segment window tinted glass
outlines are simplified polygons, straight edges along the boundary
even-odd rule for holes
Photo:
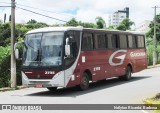
[[[89,50],[93,49],[93,43],[92,34],[90,33],[84,33],[82,39],[82,50]]]
[[[112,43],[112,34],[107,34],[107,44],[109,49],[113,48]]]
[[[112,44],[113,48],[118,48],[118,44],[117,41],[118,43],[117,39],[117,35],[112,35]]]
[[[119,35],[119,40],[120,48],[127,48],[127,39],[126,35]]]
[[[113,34],[107,34],[107,42],[108,48],[111,48],[109,49],[114,48],[118,48],[117,37],[117,35]]]
[[[137,44],[139,48],[144,47],[144,36],[137,36]]]
[[[95,49],[102,49],[106,48],[106,46],[105,35],[103,34],[96,34],[94,35],[95,45]]]
[[[132,35],[128,35],[128,42],[129,48],[136,48],[136,37]]]

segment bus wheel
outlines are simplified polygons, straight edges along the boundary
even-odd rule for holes
[[[87,73],[84,73],[80,82],[79,88],[81,89],[79,90],[84,90],[88,89],[89,85],[89,77]]]
[[[46,88],[50,91],[56,91],[57,89],[57,87],[48,87]]]
[[[128,81],[129,80],[131,79],[132,71],[130,66],[127,66],[126,70],[126,74],[124,76],[124,80]]]

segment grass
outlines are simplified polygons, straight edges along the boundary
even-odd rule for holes
[[[151,98],[149,98],[145,100],[144,101],[145,104],[159,104],[160,106],[160,93],[157,94],[157,95]],[[160,110],[153,110],[153,113],[160,113]]]

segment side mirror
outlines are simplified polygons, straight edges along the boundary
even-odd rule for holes
[[[18,44],[24,44],[24,42],[17,42],[17,44],[16,42],[14,46],[15,58],[18,60],[22,59],[20,58],[19,57],[19,50],[16,48]]]
[[[70,45],[65,45],[65,54],[66,56],[70,56],[71,52],[70,54]]]
[[[15,57],[18,61],[19,57],[19,50],[17,49],[15,49]]]
[[[65,54],[66,56],[70,56],[70,47],[69,42],[69,38],[67,36],[66,41],[65,50]]]

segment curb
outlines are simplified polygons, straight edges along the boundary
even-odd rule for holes
[[[154,67],[152,66],[148,66],[147,69],[155,68],[160,67],[160,64],[158,64]]]
[[[28,87],[22,86],[18,86],[15,88],[6,87],[4,88],[0,88],[0,92],[10,91],[23,89]]]

